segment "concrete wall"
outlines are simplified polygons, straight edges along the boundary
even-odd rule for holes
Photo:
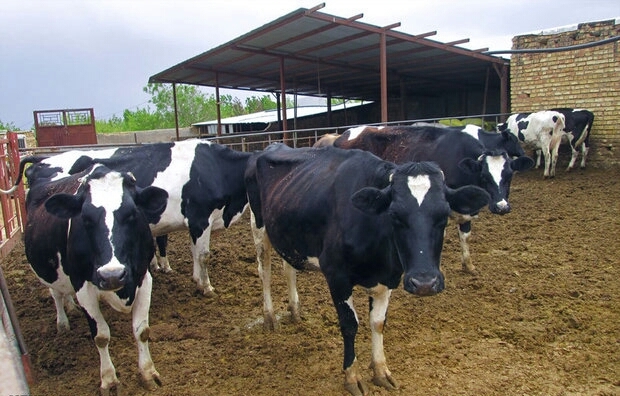
[[[550,53],[512,54],[510,72],[511,94],[511,112],[530,112],[557,107],[585,108],[593,112],[595,117],[591,138],[591,148],[588,162],[595,166],[620,165],[620,66],[619,41],[588,48]],[[533,34],[513,37],[513,49],[557,48],[593,42],[620,35],[620,26],[613,20],[578,24],[577,29],[549,34]]]

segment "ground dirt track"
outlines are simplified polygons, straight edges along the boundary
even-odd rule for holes
[[[541,170],[532,170],[515,176],[511,193],[513,212],[501,218],[485,210],[473,224],[471,243],[472,257],[480,273],[476,277],[462,272],[456,224],[449,223],[442,257],[447,289],[439,295],[420,299],[407,294],[401,287],[393,293],[384,337],[388,364],[401,389],[391,392],[369,385],[375,395],[620,395],[620,202],[618,169],[565,172],[559,162],[557,178],[543,181]],[[276,333],[265,333],[259,321],[262,316],[262,296],[249,229],[249,216],[245,215],[237,224],[212,236],[213,259],[208,270],[217,293],[215,299],[197,295],[191,276],[191,257],[186,233],[172,234],[169,255],[175,272],[168,274],[155,273],[151,312],[151,352],[164,386],[151,393],[140,388],[137,377],[137,351],[130,329],[130,317],[106,310],[113,337],[110,350],[126,395],[343,395],[342,344],[335,311],[321,273],[301,273],[298,282],[302,307],[302,324],[288,323],[285,284],[279,266],[275,267],[273,293],[282,320]],[[70,315],[71,334],[56,335],[54,306],[48,292],[31,273],[21,244],[2,263],[38,381],[31,389],[33,395],[97,395],[99,383],[99,359],[85,320],[78,311]],[[370,337],[367,300],[362,290],[357,291],[355,302],[361,323],[356,343],[359,362],[366,369],[370,358]],[[371,370],[366,370],[366,380],[371,380]]]

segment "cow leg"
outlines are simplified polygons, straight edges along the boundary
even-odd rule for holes
[[[168,273],[172,271],[167,256],[166,250],[168,242],[168,234],[164,235],[158,236],[155,239],[159,256],[154,255],[151,263],[151,271],[160,270],[164,272],[164,273]]]
[[[346,390],[354,396],[368,395],[368,388],[362,378],[355,352],[355,339],[358,328],[358,318],[354,308],[352,294],[353,289],[348,280],[335,276],[327,279],[330,291],[337,313],[344,345],[344,350],[343,369],[345,376],[344,386]]]
[[[537,169],[539,168],[541,164],[542,151],[541,149],[537,149],[535,150],[536,156],[536,163],[535,168]]]
[[[389,390],[397,389],[398,385],[392,377],[390,370],[388,369],[384,352],[383,337],[383,331],[386,320],[387,310],[391,293],[390,289],[383,285],[380,285],[368,290],[369,295],[370,321],[370,325],[372,337],[372,348],[371,367],[374,371],[373,382],[375,385],[383,387]]]
[[[589,150],[589,149],[588,145],[584,142],[581,146],[582,152],[582,157],[580,167],[581,169],[585,169],[586,165],[586,160]]]
[[[471,234],[471,221],[466,221],[466,222],[458,224],[459,230],[459,240],[462,252],[462,269],[466,272],[474,275],[478,273],[477,272],[475,267],[472,262],[470,252],[468,241]]]
[[[203,232],[201,236],[192,243],[193,269],[193,279],[196,281],[198,290],[207,296],[215,296],[214,288],[212,286],[209,279],[207,267],[209,263],[211,254],[210,249],[210,239],[212,226],[210,224]]]
[[[544,165],[544,170],[543,177],[546,178],[550,176],[551,155],[551,154],[548,146],[543,150],[545,164]]]
[[[296,278],[297,272],[294,267],[290,265],[283,259],[283,268],[287,283],[288,289],[288,309],[291,314],[291,320],[293,323],[297,323],[301,322],[300,309],[299,298],[298,296]]]
[[[551,156],[551,161],[550,172],[549,174],[551,178],[555,177],[555,172],[558,159],[559,155],[559,150],[560,142],[561,142],[558,138],[557,141],[552,141]]]
[[[87,282],[76,294],[79,303],[83,310],[88,321],[92,336],[98,351],[100,359],[100,373],[101,381],[100,390],[102,395],[109,395],[110,389],[112,389],[120,387],[120,382],[117,378],[115,368],[111,360],[109,352],[110,330],[100,310],[97,294],[95,286]]]
[[[152,279],[151,274],[147,272],[143,280],[142,285],[137,290],[132,310],[132,326],[138,349],[138,366],[143,386],[149,390],[153,390],[162,385],[159,374],[155,368],[154,364],[151,357],[148,343],[150,334],[149,321],[149,312],[151,299],[152,283]]]
[[[271,292],[271,258],[272,246],[264,228],[257,228],[255,221],[255,217],[253,212],[251,212],[251,229],[256,251],[258,266],[258,273],[261,280],[263,291],[263,318],[264,316],[263,326],[265,330],[272,331],[277,327],[277,321],[274,313]]]
[[[68,318],[66,314],[65,308],[68,303],[69,298],[71,302],[73,301],[72,297],[61,292],[55,289],[50,287],[49,290],[52,297],[54,301],[55,306],[57,315],[56,322],[57,332],[60,334],[69,331],[70,327]]]
[[[575,148],[572,136],[571,134],[564,135],[568,138],[571,151],[571,159],[566,169],[566,171],[568,171],[572,170],[578,157],[578,150]]]

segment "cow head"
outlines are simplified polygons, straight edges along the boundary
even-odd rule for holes
[[[466,158],[459,163],[459,167],[463,170],[475,176],[478,181],[478,185],[487,191],[490,195],[489,208],[492,213],[503,215],[512,211],[508,201],[511,181],[515,171],[524,171],[531,168],[535,163],[530,157],[522,156],[512,160],[505,151],[500,152],[488,152],[481,155],[478,159]]]
[[[517,137],[509,130],[504,129],[503,131],[499,132],[502,137],[502,143],[501,147],[505,149],[508,155],[512,157],[521,157],[526,155]]]
[[[440,263],[444,232],[451,210],[460,210],[466,213],[474,213],[488,203],[488,194],[478,187],[466,186],[454,191],[446,186],[442,172],[436,164],[427,162],[411,162],[396,167],[393,172],[389,186],[383,189],[367,187],[356,192],[352,197],[353,205],[366,213],[388,216],[392,229],[392,239],[404,272],[404,287],[406,291],[419,296],[431,296],[444,290],[444,277],[440,269]]]
[[[98,164],[92,171],[82,178],[80,186],[75,194],[60,193],[52,196],[45,201],[45,207],[48,212],[61,218],[70,219],[68,242],[75,257],[71,257],[69,261],[80,265],[85,280],[89,280],[102,290],[119,290],[131,282],[140,283],[154,252],[153,240],[148,223],[155,223],[166,208],[168,195],[166,191],[157,187],[137,188],[134,176],[129,173],[112,171]]]

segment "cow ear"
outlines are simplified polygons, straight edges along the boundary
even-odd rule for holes
[[[509,131],[505,129],[504,129],[500,132],[501,134],[503,139],[506,140],[511,140],[511,135],[513,134]]]
[[[158,187],[150,186],[143,189],[136,188],[137,192],[135,202],[142,210],[149,223],[154,224],[160,220],[160,217],[166,208],[168,199],[168,192]]]
[[[390,194],[385,190],[369,187],[365,187],[353,194],[351,200],[354,206],[365,213],[375,215],[380,213],[386,210],[390,203]]]
[[[81,213],[83,202],[83,195],[74,195],[62,193],[59,193],[52,196],[46,200],[45,205],[46,210],[51,214],[64,219],[69,219]]]
[[[457,189],[452,189],[446,186],[446,198],[452,211],[459,213],[468,215],[477,213],[481,209],[488,204],[490,197],[486,191],[476,186],[467,185],[469,186],[464,186]]]
[[[534,166],[534,162],[531,158],[526,156],[522,156],[515,159],[511,162],[511,168],[515,171],[525,171],[533,167]]]
[[[458,167],[462,170],[468,173],[473,174],[477,174],[481,172],[481,166],[480,162],[471,158],[464,158],[459,162]]]

